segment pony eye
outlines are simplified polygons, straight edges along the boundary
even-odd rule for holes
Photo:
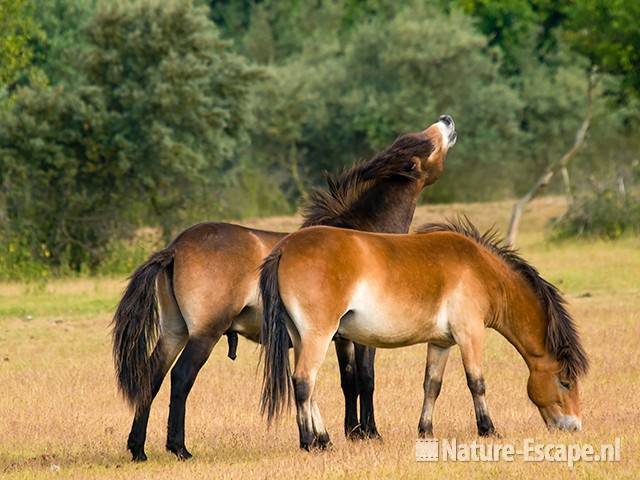
[[[560,383],[560,384],[564,389],[569,390],[570,390],[571,386],[570,382],[561,380]]]

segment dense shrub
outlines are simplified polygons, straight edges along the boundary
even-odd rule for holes
[[[56,84],[27,85],[15,90],[9,109],[0,109],[0,205],[4,231],[20,236],[20,246],[30,249],[30,257],[57,268],[94,269],[106,258],[111,240],[130,236],[141,223],[160,225],[168,239],[176,225],[189,218],[185,211],[196,203],[213,202],[215,186],[224,186],[223,175],[211,175],[226,170],[240,144],[245,143],[250,114],[248,107],[249,89],[260,73],[231,51],[229,44],[221,40],[206,8],[195,7],[189,2],[157,2],[103,3],[86,24],[83,49],[76,52],[78,62],[75,81]]]
[[[556,238],[576,237],[599,237],[609,239],[615,239],[625,234],[640,234],[640,194],[636,192],[624,194],[613,188],[607,188],[584,196],[576,201],[569,209],[567,213],[554,227],[554,234]]]

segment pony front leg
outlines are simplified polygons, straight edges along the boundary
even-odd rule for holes
[[[450,350],[450,347],[442,347],[429,343],[427,349],[427,361],[425,370],[424,389],[424,400],[418,430],[419,438],[433,438],[433,412],[435,404],[441,390],[442,380]]]
[[[467,384],[472,396],[476,418],[478,432],[479,436],[498,436],[490,416],[485,396],[486,391],[484,379],[482,373],[482,353],[483,347],[484,329],[476,335],[465,336],[465,340],[459,343],[460,350],[467,380]]]
[[[296,363],[293,378],[293,383],[296,406],[296,418],[298,426],[300,442],[300,448],[308,450],[315,448],[326,449],[330,444],[330,440],[314,397],[314,391],[318,371],[323,361],[332,338],[333,334],[326,336],[317,336],[302,338],[299,346],[295,346]]]
[[[382,439],[377,430],[375,420],[373,399],[375,382],[374,368],[376,348],[355,344],[355,353],[357,369],[357,377],[360,401],[360,423],[363,437],[371,439]]]

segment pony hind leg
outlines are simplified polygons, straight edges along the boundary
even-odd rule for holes
[[[160,306],[160,315],[161,333],[151,355],[151,363],[156,366],[153,373],[152,394],[151,401],[146,405],[137,405],[128,439],[127,446],[132,455],[132,461],[137,462],[146,461],[147,457],[144,450],[147,429],[151,405],[160,388],[169,369],[184,346],[187,339],[187,328],[173,296],[165,274],[160,274],[157,280],[157,293]]]
[[[155,370],[153,374],[153,381],[151,402],[145,405],[137,405],[131,429],[128,437],[127,446],[132,455],[132,461],[137,462],[146,461],[147,459],[144,448],[148,423],[151,407],[151,403],[157,394],[168,371],[171,365],[184,345],[184,341],[174,341],[164,338],[160,338],[152,353],[152,361],[155,365]]]
[[[298,426],[300,442],[300,448],[310,451],[315,448],[325,448],[330,445],[329,437],[324,426],[320,412],[313,396],[318,371],[325,357],[333,336],[332,332],[325,336],[318,335],[302,337],[294,346],[296,362],[293,377],[293,383],[296,406],[296,418]]]
[[[213,260],[206,256],[208,252],[199,252],[200,257],[190,256],[181,260],[177,256],[176,263],[177,267],[174,277],[177,301],[189,331],[189,337],[185,347],[171,371],[171,389],[166,444],[166,449],[175,454],[179,460],[189,460],[192,456],[185,444],[185,420],[187,399],[201,369],[209,358],[213,349],[223,334],[229,331],[234,319],[241,313],[244,307],[241,299],[246,297],[246,282],[239,281],[236,285],[228,272],[218,271],[214,277],[210,265]],[[233,257],[225,263],[223,257],[216,257],[216,265],[234,264]]]
[[[185,447],[185,427],[186,401],[189,394],[199,372],[209,357],[215,345],[221,337],[222,332],[212,334],[191,335],[183,351],[171,372],[171,394],[166,447],[168,451],[174,453],[179,460],[187,460],[193,456]]]
[[[442,380],[448,358],[450,347],[442,347],[429,343],[427,349],[427,361],[425,370],[424,389],[424,398],[421,415],[418,428],[419,438],[433,438],[433,414],[435,403],[441,390]]]

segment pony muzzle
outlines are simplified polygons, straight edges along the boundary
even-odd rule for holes
[[[557,430],[571,432],[577,432],[581,431],[582,427],[582,423],[580,418],[574,415],[560,415],[556,417],[551,417],[545,420],[546,425],[549,430]]]
[[[446,150],[454,146],[457,140],[457,133],[455,127],[455,123],[453,119],[450,115],[445,114],[440,116],[437,125],[442,135],[443,146]]]

